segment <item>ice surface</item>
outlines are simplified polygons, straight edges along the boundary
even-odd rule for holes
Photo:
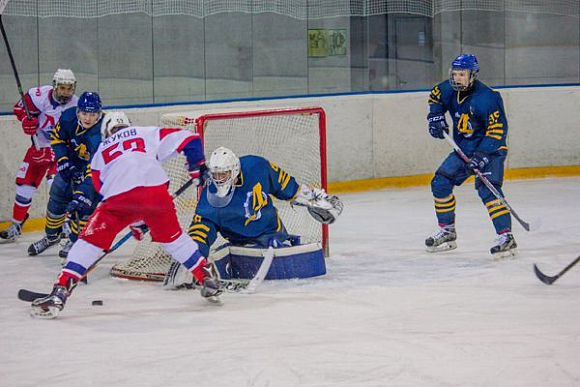
[[[513,228],[520,255],[516,260],[494,261],[488,252],[496,235],[472,184],[457,189],[457,212],[458,250],[433,255],[424,251],[424,238],[437,229],[429,187],[341,195],[346,206],[343,215],[331,228],[331,256],[327,261],[328,275],[315,279],[267,282],[254,294],[224,294],[222,307],[211,306],[194,291],[163,291],[158,284],[131,282],[109,278],[108,268],[131,254],[132,242],[107,258],[90,276],[90,284],[78,286],[58,320],[35,320],[28,316],[29,305],[16,299],[18,288],[49,292],[59,268],[58,248],[36,257],[27,257],[26,246],[42,234],[27,234],[16,244],[0,245],[0,387],[31,386],[240,387],[244,386],[299,387],[459,386],[482,387],[580,386],[580,264],[549,287],[536,279],[532,267],[535,262],[547,274],[554,275],[580,254],[580,177],[506,182],[505,191],[510,203],[524,220],[542,219],[541,229],[530,234],[514,222]],[[104,306],[91,306],[92,300],[104,300]]]

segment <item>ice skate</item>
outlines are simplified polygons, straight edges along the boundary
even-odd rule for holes
[[[454,226],[450,225],[451,226],[445,226],[440,228],[439,231],[425,240],[426,251],[431,253],[452,250],[457,248],[456,239],[457,235]]]
[[[7,242],[14,242],[18,240],[22,233],[22,229],[21,224],[13,222],[12,223],[7,229],[6,229],[1,232],[0,233],[0,238],[4,240],[5,244]]]
[[[490,249],[490,253],[497,259],[508,258],[513,258],[517,257],[517,244],[511,232],[506,232],[497,236],[496,241],[497,244]]]
[[[204,272],[204,277],[202,286],[200,290],[200,295],[207,300],[212,303],[221,304],[222,302],[219,296],[223,291],[221,288],[218,276],[213,266],[214,265],[209,264],[202,269]]]
[[[59,243],[60,239],[60,234],[52,236],[46,235],[41,239],[31,244],[28,249],[28,255],[33,256],[37,255],[43,252],[50,247],[55,245]]]
[[[61,265],[64,265],[66,262],[68,255],[68,254],[74,243],[69,239],[64,246],[59,252],[59,256],[61,259]]]
[[[68,292],[64,286],[55,285],[50,295],[34,300],[31,305],[31,309],[30,313],[31,317],[47,319],[52,319],[56,318],[64,307],[68,296]]]

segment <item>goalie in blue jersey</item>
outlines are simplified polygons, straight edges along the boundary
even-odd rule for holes
[[[508,125],[502,99],[500,93],[476,79],[480,68],[476,57],[471,54],[462,54],[452,62],[449,79],[435,86],[431,91],[429,99],[428,130],[433,137],[443,139],[449,128],[445,119],[445,113],[449,112],[453,122],[453,139],[470,160],[466,163],[454,150],[444,161],[437,170],[431,182],[435,210],[440,229],[426,240],[427,251],[435,252],[457,248],[455,221],[456,198],[453,193],[454,187],[460,185],[477,170],[482,173],[498,192],[503,195],[504,164],[508,150],[506,142]],[[475,186],[479,196],[487,210],[497,234],[496,244],[489,251],[494,255],[500,257],[514,255],[517,246],[511,231],[511,218],[510,211],[476,175]]]
[[[208,184],[203,188],[188,234],[198,245],[202,255],[209,256],[210,247],[215,241],[219,232],[232,246],[251,246],[265,248],[270,246],[279,247],[292,244],[293,237],[287,231],[270,196],[306,207],[313,218],[322,223],[331,224],[342,213],[343,205],[338,197],[327,195],[323,189],[311,188],[301,185],[291,176],[273,163],[262,157],[254,155],[247,155],[239,158],[229,149],[221,147],[213,152],[208,162]],[[175,273],[170,269],[165,282],[165,286],[174,287],[181,285],[175,281]]]

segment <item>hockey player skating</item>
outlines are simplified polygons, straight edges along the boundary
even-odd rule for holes
[[[260,156],[249,155],[238,158],[230,149],[220,147],[212,153],[207,165],[209,172],[208,184],[203,189],[188,232],[191,238],[198,243],[200,251],[204,256],[208,256],[212,245],[216,239],[218,232],[234,246],[255,246],[263,248],[280,246],[284,243],[290,244],[292,237],[287,231],[269,195],[307,207],[312,216],[320,222],[331,223],[342,213],[343,205],[337,196],[328,196],[323,189],[300,186],[293,177],[271,162]],[[184,278],[176,273],[174,264],[166,276],[165,286],[175,288],[183,284]]]
[[[94,210],[98,201],[98,196],[94,189],[90,173],[90,162],[101,140],[101,127],[103,119],[102,104],[98,93],[88,91],[81,94],[76,107],[69,108],[64,112],[51,134],[51,144],[56,156],[58,172],[50,190],[46,216],[45,237],[31,244],[28,249],[28,255],[37,255],[59,242],[61,236],[62,228],[67,212],[74,221],[70,221],[71,229],[69,242],[58,254],[65,259],[72,244],[77,239],[78,233]]]
[[[452,189],[461,184],[478,169],[501,194],[504,175],[504,165],[508,149],[506,142],[508,126],[502,99],[499,93],[476,79],[479,67],[476,57],[471,54],[462,54],[451,63],[450,79],[435,86],[431,91],[429,98],[428,128],[432,137],[444,139],[443,133],[449,130],[445,117],[446,112],[450,113],[453,123],[453,138],[461,150],[471,159],[466,164],[455,151],[446,158],[437,170],[431,184],[436,214],[440,230],[425,240],[427,251],[434,252],[455,249],[457,236],[455,225],[456,200]],[[497,235],[496,243],[489,252],[499,257],[514,255],[517,245],[511,232],[511,220],[510,211],[494,195],[476,175],[475,187],[490,216]]]
[[[159,242],[164,250],[188,269],[201,286],[201,295],[213,302],[219,302],[219,284],[197,244],[184,234],[179,225],[173,201],[167,189],[169,179],[161,164],[181,152],[186,155],[189,173],[193,179],[202,179],[201,170],[204,166],[203,147],[199,136],[186,130],[171,128],[147,127],[133,127],[123,112],[113,112],[107,114],[103,128],[103,140],[93,159],[92,165],[93,183],[104,199],[99,205],[70,251],[68,258],[50,295],[36,300],[32,304],[31,314],[36,317],[55,318],[65,305],[67,298],[85,272],[95,263],[102,251],[110,248],[116,235],[126,227],[130,226],[136,238],[141,239],[145,225],[149,228],[153,242]]]
[[[24,96],[24,101],[20,99],[13,109],[15,115],[20,122],[25,135],[31,136],[32,142],[25,155],[16,177],[16,193],[13,207],[12,224],[5,230],[0,233],[0,238],[9,241],[15,241],[20,237],[22,230],[22,225],[28,216],[28,211],[32,203],[33,195],[46,175],[49,188],[56,173],[56,160],[50,144],[50,133],[58,121],[63,111],[76,105],[78,98],[74,94],[76,86],[76,79],[72,71],[68,69],[59,69],[54,73],[52,85],[48,85],[31,88]],[[27,117],[23,103],[25,103],[31,115],[30,120]]]

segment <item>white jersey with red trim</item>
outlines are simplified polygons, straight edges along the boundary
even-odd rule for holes
[[[29,100],[28,106],[31,114],[37,117],[39,121],[39,126],[37,130],[38,146],[40,148],[50,147],[50,135],[53,128],[60,118],[63,111],[69,108],[77,105],[78,97],[74,94],[66,105],[61,105],[52,98],[53,86],[49,85],[35,87],[30,89],[25,96],[25,100]],[[13,110],[20,122],[25,116],[25,111],[23,105],[23,101],[19,100]]]
[[[161,163],[168,160],[177,155],[187,143],[194,139],[198,139],[199,135],[187,130],[177,128],[143,127],[130,126],[122,129],[101,142],[92,160],[91,167],[93,182],[104,199],[129,191],[137,187],[158,186],[170,181]]]

